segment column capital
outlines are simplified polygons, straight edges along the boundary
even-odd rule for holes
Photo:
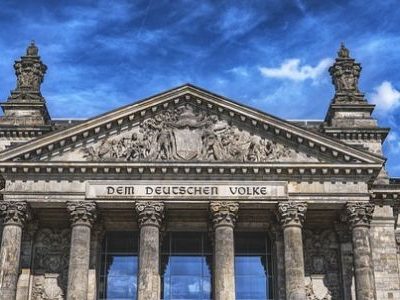
[[[0,214],[3,219],[3,225],[15,225],[23,227],[27,220],[29,220],[31,215],[30,210],[29,204],[25,201],[1,201],[0,206]]]
[[[210,202],[210,213],[214,228],[221,226],[227,226],[234,227],[237,220],[238,213],[239,207],[239,203],[235,202],[219,201]]]
[[[304,202],[280,202],[282,203],[278,203],[278,217],[283,227],[292,226],[297,226],[302,227],[303,223],[304,223],[305,217],[307,210],[307,204]]]
[[[83,225],[91,227],[94,223],[97,217],[96,207],[96,203],[92,201],[68,201],[67,204],[67,209],[70,214],[71,225],[73,226],[78,225]]]
[[[373,204],[366,202],[348,202],[345,206],[345,213],[346,211],[347,220],[349,223],[351,227],[364,226],[365,226],[369,227],[373,216],[374,208],[374,204]]]
[[[138,216],[138,221],[139,227],[146,226],[151,226],[160,227],[164,218],[164,203],[159,201],[137,201],[135,204],[135,209]]]

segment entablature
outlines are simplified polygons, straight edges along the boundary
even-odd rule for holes
[[[141,163],[118,162],[0,162],[0,172],[4,178],[16,176],[53,175],[61,178],[71,176],[79,178],[101,177],[115,175],[123,177],[126,176],[150,176],[155,179],[159,175],[165,177],[166,175],[179,176],[213,176],[216,180],[219,176],[240,177],[261,177],[265,176],[272,179],[279,178],[289,180],[296,180],[300,181],[317,180],[369,181],[374,179],[378,175],[381,168],[381,164],[349,164],[311,163],[272,163],[268,164],[215,163]]]

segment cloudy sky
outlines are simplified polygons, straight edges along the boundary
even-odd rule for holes
[[[344,41],[355,58],[363,64],[360,87],[370,101],[377,104],[375,115],[381,126],[393,127],[384,148],[388,159],[387,165],[391,176],[400,176],[400,7],[397,0],[374,1],[356,0],[249,0],[239,1],[217,0],[120,0],[30,1],[0,0],[0,95],[4,100],[15,85],[12,63],[24,52],[29,41],[36,40],[43,60],[49,67],[42,90],[47,100],[52,117],[86,118],[188,82],[283,118],[294,119],[323,119],[334,92],[327,69],[333,60],[340,42]]]

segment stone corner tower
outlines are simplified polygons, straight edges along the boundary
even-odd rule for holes
[[[14,66],[15,72],[17,79],[16,88],[11,93],[6,102],[0,103],[0,105],[5,115],[0,118],[0,126],[26,127],[24,128],[33,127],[50,126],[50,116],[47,109],[46,102],[40,91],[40,87],[47,69],[47,66],[41,61],[38,48],[33,41],[32,43],[27,47],[26,54],[19,60],[15,61]]]
[[[339,139],[348,144],[371,152],[378,155],[383,155],[382,149],[382,145],[390,129],[379,127],[376,120],[372,116],[375,105],[369,104],[363,93],[359,91],[358,83],[360,75],[362,69],[360,64],[350,57],[350,52],[342,42],[337,57],[333,65],[329,68],[329,72],[332,78],[332,82],[335,88],[335,94],[329,106],[322,131],[328,135]]]
[[[53,130],[50,117],[45,100],[40,91],[40,87],[47,69],[47,66],[41,61],[38,48],[33,41],[27,48],[26,54],[14,63],[14,67],[17,80],[15,88],[5,102],[0,103],[4,115],[0,117],[0,151],[14,145],[26,142]]]

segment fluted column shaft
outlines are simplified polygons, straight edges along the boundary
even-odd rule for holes
[[[302,237],[302,227],[307,209],[306,203],[298,202],[286,202],[284,203],[279,203],[278,208],[278,215],[282,224],[284,239],[285,265],[286,297],[289,300],[306,300],[305,283],[303,244]]]
[[[355,276],[356,298],[358,300],[376,300],[376,294],[371,246],[369,229],[374,210],[374,204],[358,202],[356,203],[346,203],[346,211],[352,234],[354,270]]]
[[[235,259],[234,248],[234,228],[237,218],[239,204],[235,202],[210,202],[210,211],[213,225],[214,235],[214,300],[235,300],[235,280],[234,263]]]
[[[138,201],[136,204],[136,212],[138,216],[138,222],[140,229],[139,260],[138,293],[137,300],[147,300],[160,299],[161,289],[159,260],[160,262],[160,228],[164,215],[164,204],[161,202]]]
[[[67,299],[70,300],[86,300],[88,293],[88,278],[90,254],[91,234],[91,229],[96,217],[96,205],[94,202],[84,201],[71,202],[73,201],[67,203],[67,208],[70,214],[72,230],[71,235],[71,243],[69,263]]]
[[[20,259],[22,235],[23,226],[29,217],[29,209],[28,204],[24,201],[5,201],[0,203],[0,212],[3,219],[3,231],[0,255],[0,300],[6,300],[15,299],[16,295],[16,291],[19,272]]]

